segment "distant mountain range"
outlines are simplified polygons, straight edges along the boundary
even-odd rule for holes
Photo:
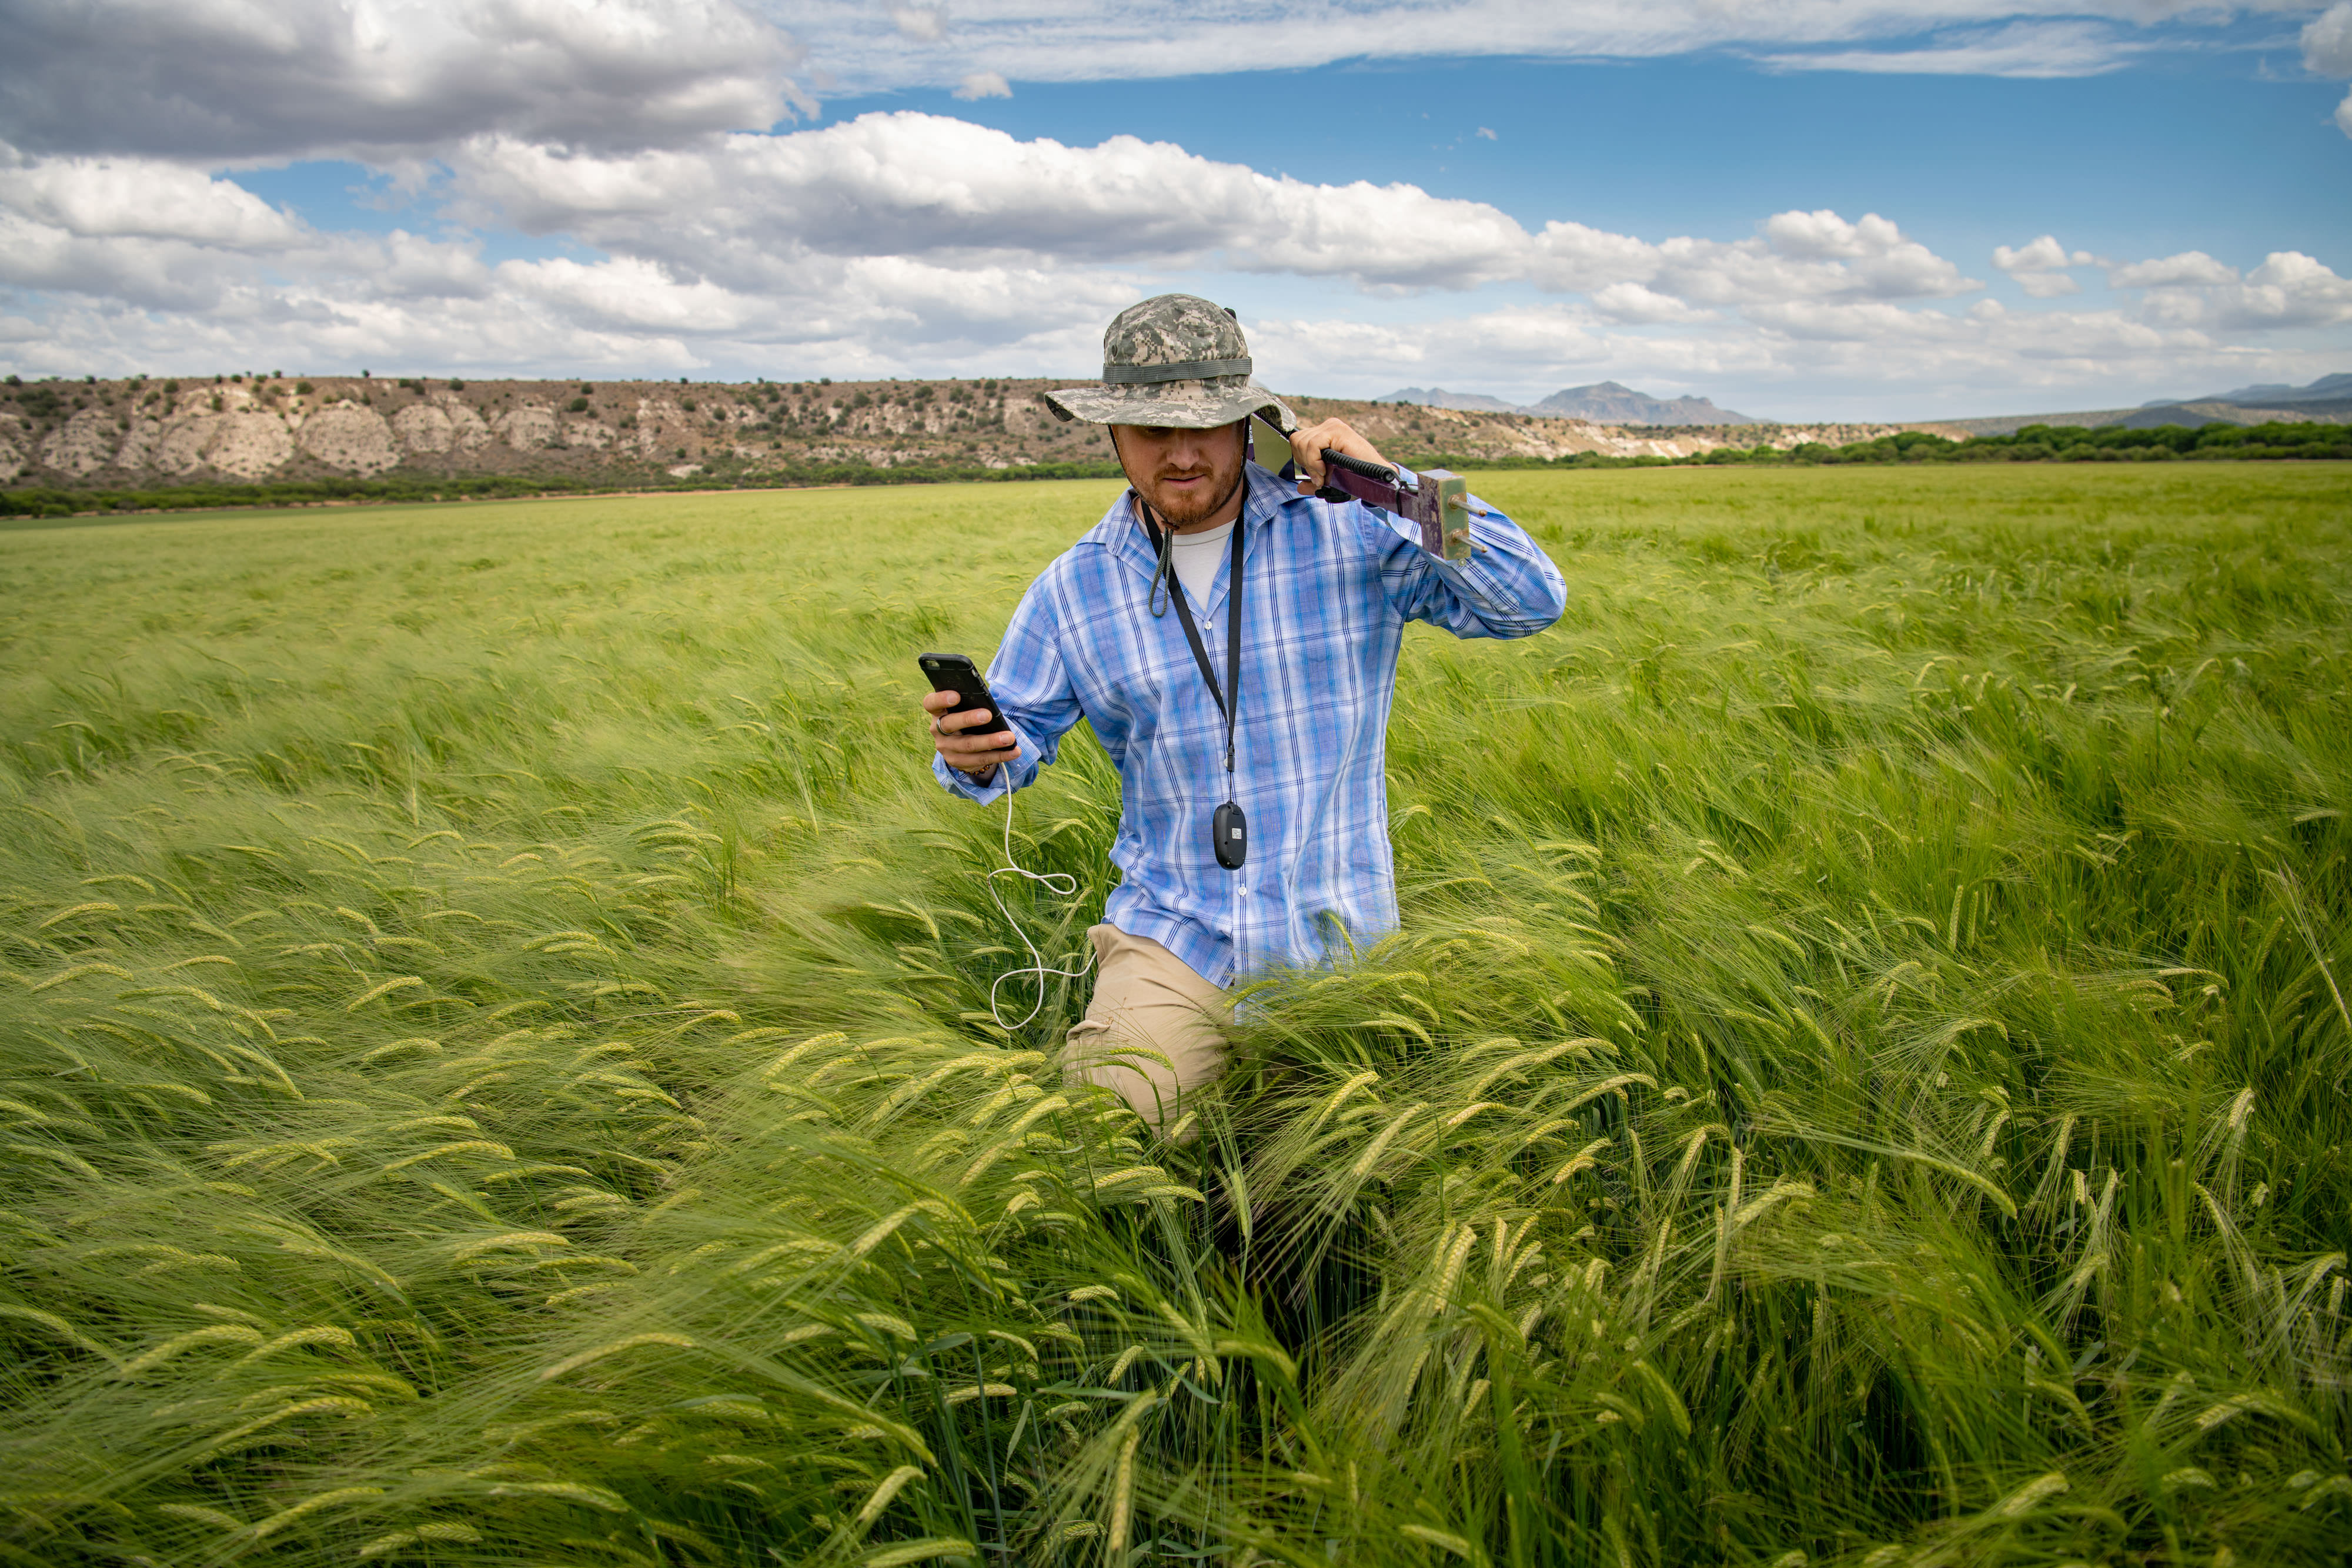
[[[2210,423],[2257,424],[2274,420],[2352,423],[2352,371],[2323,376],[2304,386],[2263,382],[2191,398],[2156,400],[2137,406],[2042,413],[1921,422],[1937,430],[1969,434],[2008,434],[2028,424],[2150,428],[2171,424],[2199,427]],[[1651,426],[1730,426],[1769,423],[1716,405],[1706,397],[1661,399],[1611,381],[1564,389],[1533,404],[1517,404],[1486,394],[1452,392],[1442,388],[1405,387],[1375,402],[1470,412],[1561,417],[1610,425]]]
[[[1454,392],[1440,388],[1419,388],[1408,387],[1372,401],[1470,412],[1526,413],[1524,406],[1485,394]]]
[[[2325,375],[2302,388],[2277,383],[2258,384],[2189,399],[2154,401],[2136,407],[2055,412],[1932,422],[1939,428],[1952,428],[1972,434],[2008,434],[2033,423],[2089,427],[2155,428],[2168,425],[2200,427],[2209,423],[2257,424],[2274,421],[2352,423],[2352,372]]]
[[[1440,388],[1405,388],[1375,401],[1472,412],[1511,413],[1575,419],[1607,424],[1667,426],[1749,425],[1765,422],[1716,405],[1705,397],[1659,399],[1612,381],[1564,389],[1532,405],[1517,404],[1485,394],[1454,392]]]
[[[2210,401],[2249,403],[2270,402],[2300,402],[2352,398],[2352,373],[2336,373],[2319,378],[2302,389],[2277,383],[2255,384],[2218,394]],[[2186,402],[2206,400],[2180,400]]]

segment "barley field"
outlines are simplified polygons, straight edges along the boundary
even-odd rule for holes
[[[0,1560],[17,1564],[1609,1564],[2341,1563],[2352,1558],[2347,1234],[2352,1228],[2352,469],[2312,465],[1493,474],[1479,485],[1548,543],[1572,590],[1561,626],[1517,644],[1407,638],[1391,763],[1403,930],[1341,973],[1267,977],[1249,1000],[1235,1067],[1181,1146],[1058,1077],[1050,1051],[1085,995],[1061,981],[1013,1034],[989,1020],[990,983],[1028,957],[989,899],[1003,818],[939,792],[912,704],[919,648],[988,653],[1022,586],[1117,493],[1098,481],[253,514],[0,533]],[[996,883],[1050,958],[1100,911],[1117,779],[1082,735],[1013,819],[1023,862],[1076,879],[1072,898]]]

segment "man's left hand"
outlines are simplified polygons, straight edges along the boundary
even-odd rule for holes
[[[1391,466],[1367,439],[1341,419],[1332,418],[1300,427],[1290,438],[1293,460],[1304,476],[1300,482],[1300,495],[1311,494],[1321,487],[1326,477],[1322,453],[1330,448],[1350,457]]]

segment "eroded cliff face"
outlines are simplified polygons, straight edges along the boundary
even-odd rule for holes
[[[1098,427],[1056,422],[1037,399],[1049,382],[677,384],[649,382],[447,382],[277,378],[61,382],[0,388],[0,483],[138,490],[175,485],[391,476],[559,475],[627,482],[655,474],[745,473],[842,465],[1013,467],[1042,463],[1108,461],[1113,454]],[[1727,445],[1842,444],[1886,434],[1896,426],[1741,426],[1731,429],[1630,430],[1567,418],[1296,397],[1287,401],[1304,418],[1346,417],[1384,451],[1407,462],[1438,453],[1470,460],[1517,456],[1551,459],[1579,452],[1681,457]]]
[[[1033,399],[1039,383],[759,383],[744,386],[621,382],[482,382],[277,378],[60,382],[0,389],[0,483],[131,488],[198,483],[392,475],[588,474],[613,468],[617,482],[654,469],[689,475],[712,463],[747,468],[834,463],[957,463],[1000,466],[1108,455],[1096,431],[1055,429]]]
[[[299,391],[307,382],[254,382],[196,384],[173,392],[138,383],[61,383],[46,398],[18,399],[16,411],[0,415],[0,479],[50,477],[132,485],[211,479],[255,481],[293,474],[373,476],[406,465],[433,467],[433,460],[484,452],[499,435],[462,393],[446,390],[402,397],[404,387],[335,386]],[[543,405],[520,407],[500,417],[519,421],[514,447],[524,452],[549,445],[553,422]],[[50,418],[41,431],[43,404],[68,397],[86,405]],[[611,432],[600,425],[589,444],[609,444]]]

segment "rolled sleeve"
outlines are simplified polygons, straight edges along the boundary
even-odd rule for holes
[[[980,804],[989,804],[1017,789],[1034,781],[1036,771],[1034,761],[1029,762],[1025,775],[1017,772],[1023,762],[1029,760],[1026,746],[1013,763],[998,765],[986,784],[982,784],[961,770],[948,764],[943,757],[934,754],[933,769],[935,777],[949,792]]]
[[[1391,577],[1391,601],[1404,619],[1425,621],[1462,637],[1520,638],[1540,632],[1558,622],[1566,606],[1565,579],[1539,545],[1507,515],[1470,496],[1472,551],[1467,560],[1455,562],[1421,549],[1417,528],[1384,512],[1363,507],[1364,516],[1380,532],[1384,551],[1403,545],[1402,569]]]
[[[989,688],[1017,745],[1013,761],[1001,765],[983,785],[934,753],[933,775],[949,792],[983,805],[1034,782],[1042,767],[1056,759],[1059,740],[1083,716],[1054,631],[1050,601],[1034,584],[1016,610],[986,674]]]

